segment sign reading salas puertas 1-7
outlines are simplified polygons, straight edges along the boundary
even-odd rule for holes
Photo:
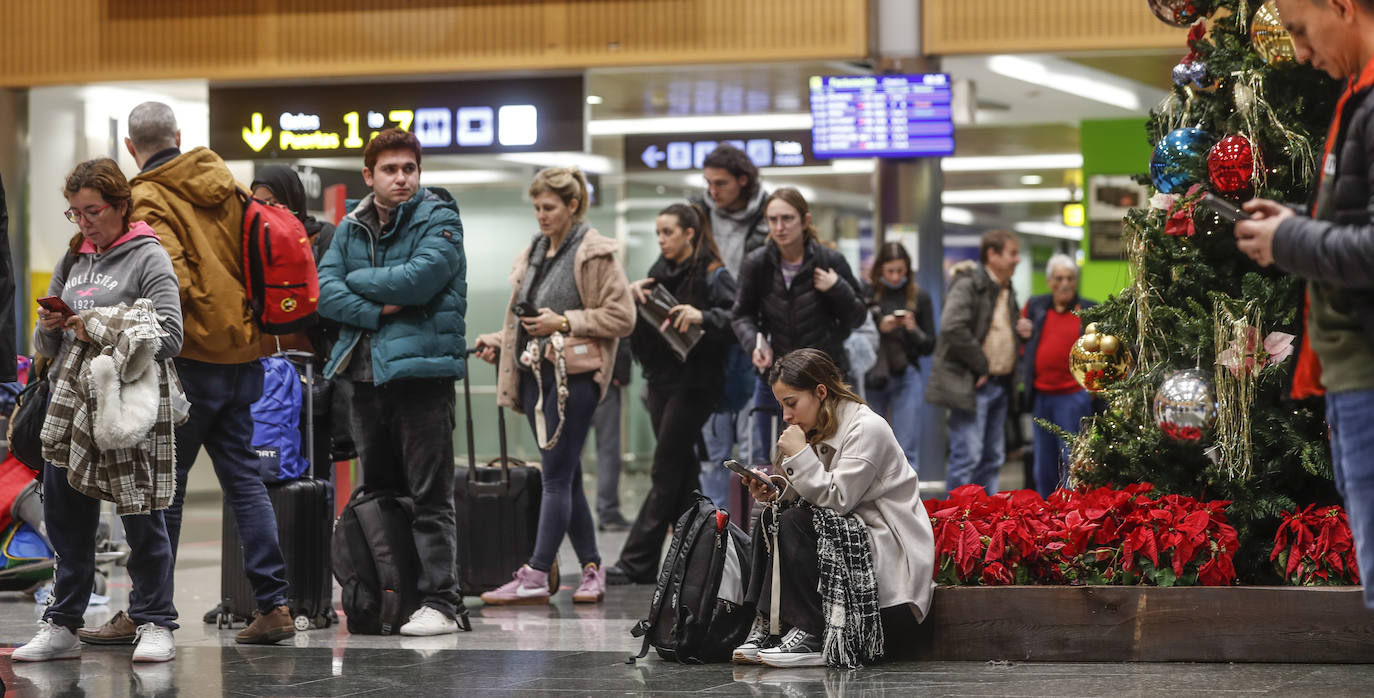
[[[320,84],[274,87],[217,87],[210,90],[210,146],[225,159],[297,158],[360,154],[368,141],[386,127],[414,131],[426,153],[472,154],[539,151],[582,151],[584,146],[584,84],[582,76],[525,79],[349,84]]]

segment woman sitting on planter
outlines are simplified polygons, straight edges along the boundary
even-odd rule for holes
[[[841,379],[839,369],[823,351],[803,348],[783,356],[771,369],[767,379],[789,425],[777,442],[783,460],[771,479],[777,489],[750,480],[751,495],[770,505],[755,532],[753,570],[746,602],[755,602],[758,613],[748,639],[734,653],[735,662],[788,666],[856,666],[882,657],[883,640],[879,609],[905,605],[919,623],[928,611],[933,588],[934,543],[931,525],[920,499],[919,482],[889,424],[862,402]],[[779,644],[770,639],[784,628],[790,628]],[[769,554],[775,546],[781,556]]]

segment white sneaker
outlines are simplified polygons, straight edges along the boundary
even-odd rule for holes
[[[73,631],[50,620],[40,620],[38,633],[26,644],[14,650],[11,658],[15,661],[37,662],[80,657],[81,649],[79,640]]]
[[[756,613],[753,625],[744,643],[733,650],[732,661],[741,664],[759,664],[758,655],[761,650],[776,643],[769,643],[770,636],[768,615],[762,613]]]
[[[400,634],[406,636],[430,636],[456,633],[459,627],[457,622],[436,609],[428,606],[423,606],[411,615],[409,621],[400,628]]]
[[[176,654],[172,633],[170,629],[150,623],[144,623],[137,628],[135,638],[136,646],[132,656],[132,662],[165,662],[174,659]]]

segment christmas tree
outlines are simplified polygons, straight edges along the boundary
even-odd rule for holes
[[[1071,474],[1076,483],[1092,486],[1153,482],[1156,492],[1232,501],[1226,513],[1241,536],[1236,568],[1243,583],[1276,583],[1269,556],[1282,513],[1313,503],[1336,503],[1322,401],[1289,399],[1289,387],[1303,321],[1304,283],[1273,268],[1261,268],[1238,251],[1230,220],[1199,202],[1207,192],[1238,205],[1253,196],[1304,204],[1315,185],[1318,163],[1338,88],[1328,77],[1293,60],[1293,48],[1273,5],[1237,0],[1149,0],[1152,11],[1164,21],[1188,27],[1188,54],[1174,70],[1172,94],[1151,113],[1147,131],[1155,150],[1147,181],[1157,192],[1147,208],[1133,210],[1123,222],[1133,277],[1129,288],[1083,316],[1088,330],[1070,360],[1090,387],[1098,387],[1109,408],[1086,425],[1074,441]]]

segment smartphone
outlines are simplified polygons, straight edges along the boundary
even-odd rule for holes
[[[899,319],[904,318],[908,313],[908,311],[904,309],[897,309],[892,312],[893,316]]]
[[[1200,199],[1200,203],[1219,215],[1233,223],[1243,220],[1247,220],[1252,216],[1229,201],[1211,193],[1207,193]]]
[[[50,296],[37,299],[37,303],[42,307],[50,312],[59,313],[63,318],[74,316],[75,312],[58,296]]]
[[[770,480],[762,476],[757,472],[738,463],[736,460],[731,459],[723,461],[723,466],[739,474],[743,478],[764,484],[771,490],[776,490],[777,486]]]
[[[539,315],[538,311],[532,304],[527,301],[519,301],[514,305],[513,310],[514,314],[519,317],[533,317]]]

